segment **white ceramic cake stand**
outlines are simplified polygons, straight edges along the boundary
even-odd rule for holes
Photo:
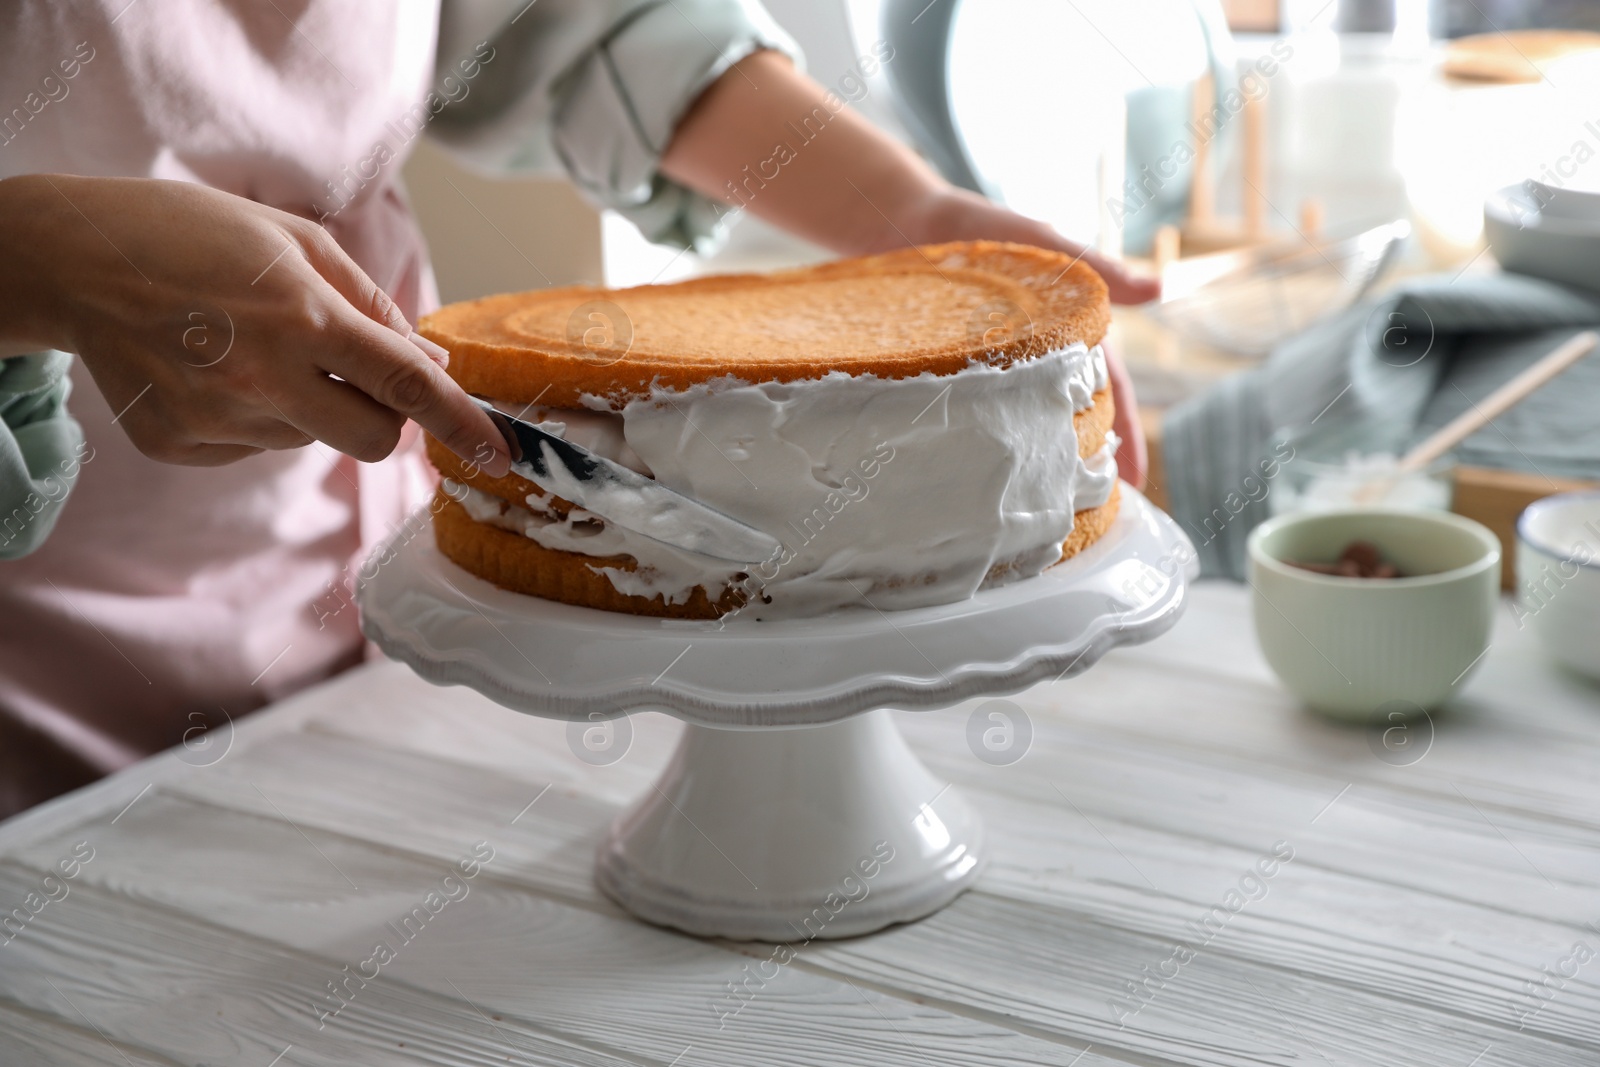
[[[886,709],[930,710],[1084,671],[1117,644],[1146,641],[1174,625],[1182,609],[1193,553],[1178,526],[1125,485],[1119,518],[1094,546],[1037,578],[986,591],[962,603],[887,613],[864,607],[814,619],[763,622],[741,615],[723,624],[662,620],[581,608],[510,593],[460,570],[438,552],[426,525],[392,539],[359,594],[365,634],[432,683],[468,685],[513,710],[571,720],[609,719],[637,709],[666,711],[688,722],[677,751],[649,794],[616,820],[598,850],[597,882],[608,895],[642,919],[701,935],[777,942],[852,936],[934,913],[975,882],[986,860],[982,822],[959,794],[929,772],[906,746]]]

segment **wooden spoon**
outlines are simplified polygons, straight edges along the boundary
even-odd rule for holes
[[[1398,463],[1392,474],[1365,484],[1353,495],[1356,504],[1370,504],[1382,499],[1402,476],[1419,471],[1449,451],[1583,358],[1600,343],[1600,338],[1594,331],[1585,331],[1572,337],[1491,394],[1411,449]]]

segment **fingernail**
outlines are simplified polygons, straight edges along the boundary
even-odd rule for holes
[[[438,364],[442,368],[448,367],[449,352],[441,346],[413,330],[408,339]]]
[[[509,473],[510,456],[505,452],[496,450],[484,467],[485,473],[492,477],[503,477]]]

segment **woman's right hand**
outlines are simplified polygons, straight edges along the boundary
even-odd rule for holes
[[[507,467],[506,445],[493,423],[444,372],[444,351],[417,337],[393,303],[317,223],[204,186],[163,180],[27,175],[0,181],[0,227],[7,253],[0,263],[0,356],[47,347],[74,352],[82,359],[133,444],[153,459],[187,465],[222,465],[267,449],[295,448],[316,440],[363,461],[381,460],[396,447],[406,418],[412,418],[460,456],[499,476]]]

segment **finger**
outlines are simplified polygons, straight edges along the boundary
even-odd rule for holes
[[[205,444],[191,446],[184,452],[182,458],[165,460],[180,465],[200,467],[215,467],[227,465],[264,452],[263,448],[245,445]]]
[[[160,463],[185,466],[216,466],[237,461],[270,448],[291,448],[306,444],[305,435],[275,419],[251,415],[247,409],[220,402],[207,403],[202,412],[163,404],[160,390],[153,399],[130,407],[118,418],[119,426],[140,453]]]
[[[490,476],[503,476],[510,467],[505,441],[490,419],[444,371],[414,346],[384,328],[353,315],[337,325],[335,337],[315,356],[321,369],[338,376],[384,407],[414,420],[464,460],[480,459]]]
[[[438,344],[413,330],[410,334],[408,339],[420,349],[442,369],[447,368],[449,360],[449,351]]]
[[[1115,408],[1113,430],[1121,441],[1116,457],[1120,476],[1136,488],[1143,488],[1148,464],[1147,446],[1141,424],[1134,389],[1131,378],[1121,360],[1108,350],[1107,365]]]
[[[448,352],[440,346],[417,333],[388,294],[380,288],[324,229],[311,223],[305,223],[300,243],[311,266],[358,312],[409,340],[442,367],[448,363]]]
[[[129,434],[129,438],[141,454],[155,461],[172,465],[202,467],[222,466],[261,453],[264,449],[252,445],[200,443],[180,443],[168,437]]]
[[[1161,284],[1159,278],[1133,272],[1122,262],[1108,258],[1096,252],[1084,252],[1083,259],[1092,266],[1107,284],[1111,302],[1124,305],[1145,303],[1160,296]]]
[[[328,232],[315,224],[307,222],[298,226],[296,236],[308,262],[354,309],[372,321],[384,326],[402,337],[409,337],[413,328],[393,301],[350,257]]]
[[[312,436],[275,414],[236,420],[223,429],[206,434],[203,439],[205,444],[241,445],[264,450],[287,450],[305,446],[313,440]]]
[[[321,375],[313,374],[287,388],[280,388],[270,395],[263,391],[262,398],[284,427],[299,435],[303,442],[313,438],[362,462],[377,462],[389,455],[397,444],[404,426],[404,416],[383,406],[352,385]]]
[[[1159,279],[1131,271],[1124,263],[1063,237],[1048,225],[1017,215],[984,202],[991,211],[998,210],[998,216],[990,219],[983,227],[986,232],[972,235],[1014,240],[1063,252],[1090,265],[1106,281],[1110,300],[1117,304],[1138,304],[1157,298],[1161,288]]]

